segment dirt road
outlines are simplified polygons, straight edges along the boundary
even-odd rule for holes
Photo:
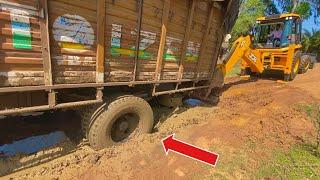
[[[284,178],[297,177],[320,177],[320,156],[309,149],[315,141],[316,131],[304,108],[320,102],[320,65],[313,70],[303,75],[298,76],[296,80],[287,84],[278,82],[274,80],[259,79],[247,80],[236,78],[232,79],[225,87],[217,106],[204,105],[192,108],[184,107],[176,110],[166,109],[160,109],[159,121],[153,134],[139,137],[121,145],[97,152],[93,151],[85,145],[80,145],[73,151],[53,159],[54,154],[69,146],[69,140],[56,146],[29,156],[22,156],[3,159],[0,166],[4,173],[12,173],[3,178],[56,179],[174,179],[223,179],[272,178],[280,176]],[[213,168],[182,156],[172,153],[166,156],[161,145],[161,139],[176,132],[176,138],[209,150],[218,153],[220,157],[217,167]],[[19,162],[36,162],[32,159],[39,159],[33,167],[20,169],[15,165]],[[305,163],[300,166],[301,158]],[[308,164],[310,159],[313,165]]]

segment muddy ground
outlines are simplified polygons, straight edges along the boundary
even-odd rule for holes
[[[40,116],[15,119],[5,119],[1,121],[1,126],[5,131],[0,132],[0,145],[11,143],[29,137],[52,133],[57,131],[65,133],[66,138],[56,145],[29,155],[19,154],[9,157],[0,154],[0,175],[5,179],[139,179],[230,179],[267,178],[274,179],[281,178],[300,177],[310,179],[320,178],[320,155],[313,153],[315,159],[311,166],[306,160],[302,167],[306,166],[310,169],[311,174],[303,168],[299,169],[301,165],[286,159],[296,147],[310,147],[315,143],[316,131],[311,119],[304,107],[320,103],[320,64],[315,69],[303,75],[299,75],[293,82],[283,83],[271,78],[250,79],[232,78],[224,88],[218,105],[214,106],[203,104],[197,107],[181,107],[177,109],[170,109],[162,107],[154,107],[159,121],[152,134],[139,137],[121,145],[96,152],[90,149],[79,137],[79,126],[78,117],[71,112],[61,112],[57,115],[45,114]],[[170,152],[166,157],[161,144],[162,139],[174,133],[176,138],[220,154],[219,162],[215,168]],[[280,168],[285,170],[279,173]],[[294,171],[289,168],[294,166]],[[284,164],[287,160],[290,163]]]

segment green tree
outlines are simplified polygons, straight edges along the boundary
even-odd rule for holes
[[[267,7],[265,11],[266,16],[267,15],[280,14],[280,13],[274,1],[272,0],[264,0],[264,3]]]
[[[320,44],[320,31],[315,31],[317,32],[314,32],[312,37],[311,40],[311,44],[310,49],[309,51],[313,53],[318,53],[316,54],[320,55],[320,48],[319,50]]]
[[[307,2],[301,2],[295,9],[295,13],[300,14],[301,18],[303,19],[307,19],[312,16],[312,13],[310,4]]]
[[[303,19],[307,19],[311,17],[312,16],[317,17],[320,11],[320,5],[319,7],[320,1],[320,0],[278,0],[278,2],[281,7],[282,11],[287,12],[297,13],[300,14]]]
[[[240,11],[239,16],[231,32],[232,38],[231,42],[232,42],[237,39],[240,35],[247,34],[255,24],[257,18],[261,16],[264,16],[265,11],[267,7],[265,3],[261,0],[243,0],[241,5],[240,7]]]
[[[314,53],[318,53],[316,54],[320,55],[320,48],[319,50],[320,44],[320,31],[318,31],[312,30],[314,31],[303,30],[306,32],[303,34],[303,38],[302,41],[303,47],[305,52]]]
[[[313,33],[307,30],[306,29],[303,35],[302,41],[303,47],[304,52],[310,52],[311,50],[311,46],[312,46],[311,42],[313,34]]]

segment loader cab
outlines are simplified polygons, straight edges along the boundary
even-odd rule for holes
[[[253,41],[253,45],[257,48],[271,49],[274,48],[282,48],[287,47],[292,44],[300,44],[301,40],[302,22],[300,16],[296,14],[284,14],[280,15],[276,15],[259,18],[257,20],[256,25],[253,31],[254,40]]]

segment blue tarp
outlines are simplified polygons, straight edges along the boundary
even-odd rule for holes
[[[4,154],[6,156],[14,156],[20,153],[23,154],[30,154],[38,152],[39,150],[47,148],[59,143],[66,138],[65,134],[61,131],[57,131],[46,135],[37,136],[28,138],[22,140],[16,141],[11,144],[7,144],[0,146],[0,154]]]

